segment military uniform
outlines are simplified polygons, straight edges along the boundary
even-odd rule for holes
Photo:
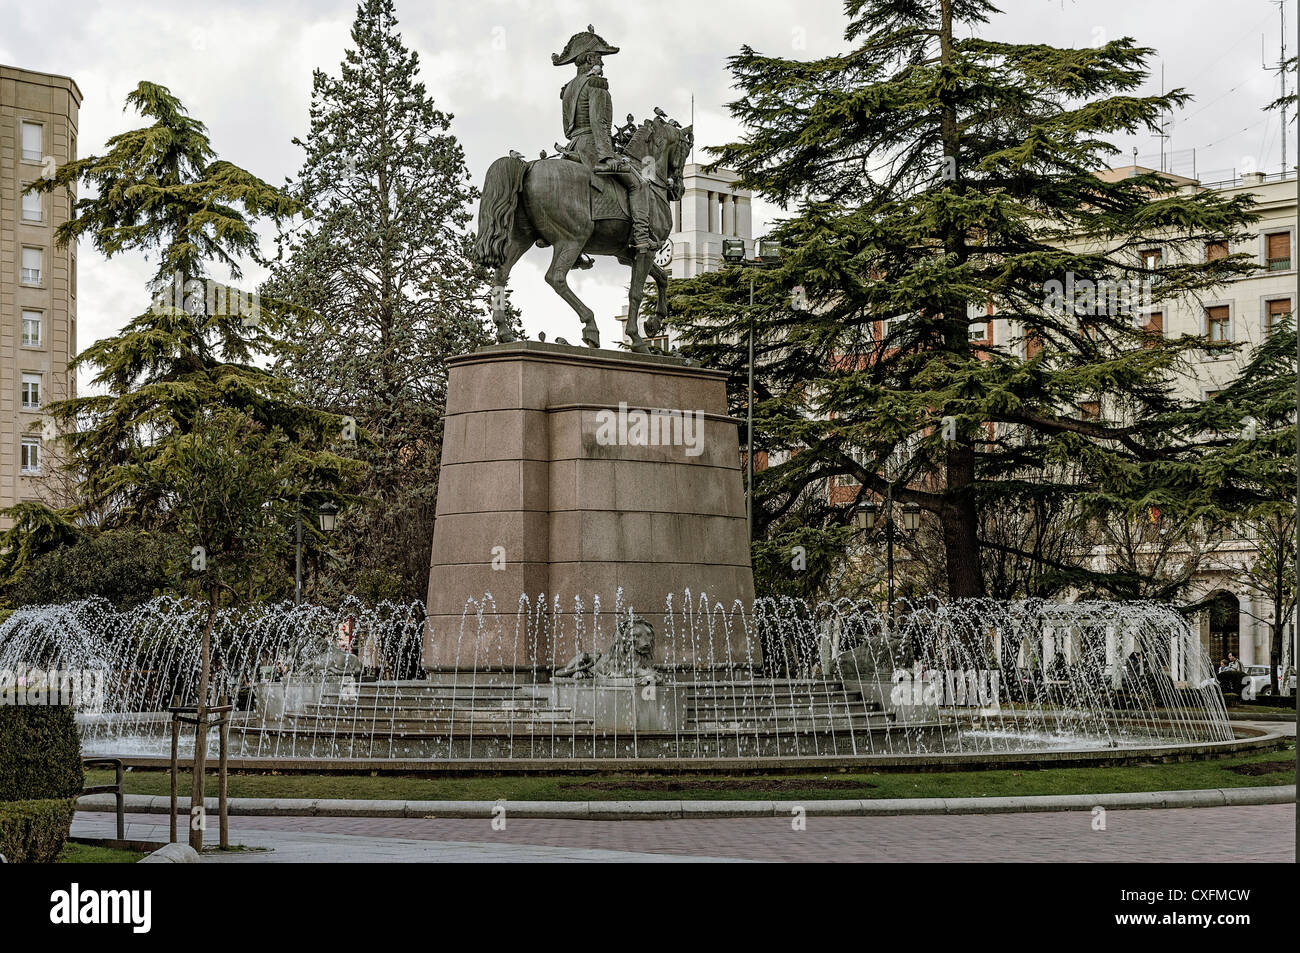
[[[584,69],[580,63],[579,74],[562,88],[560,94],[565,135],[569,140],[566,151],[603,177],[615,179],[627,188],[632,224],[629,246],[637,250],[647,250],[653,246],[649,233],[649,190],[632,162],[616,152],[612,139],[613,109],[607,81],[599,72],[599,64]],[[618,52],[618,48],[609,45],[588,26],[588,31],[571,36],[562,54],[552,55],[553,64],[557,66]]]

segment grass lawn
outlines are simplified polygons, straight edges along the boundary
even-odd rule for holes
[[[874,772],[761,775],[689,775],[623,774],[453,777],[426,778],[410,776],[230,774],[230,797],[431,800],[505,800],[848,799],[915,797],[953,797],[1109,793],[1294,784],[1296,752],[1294,745],[1286,749],[1221,760],[1127,766],[904,773]],[[169,778],[164,771],[138,770],[125,774],[126,793],[167,795]],[[110,783],[111,772],[87,771],[86,785]],[[208,796],[215,796],[215,779],[209,779]]]
[[[91,863],[99,864],[110,863],[136,863],[146,855],[140,852],[71,842],[67,842],[59,857],[58,863],[74,864]]]

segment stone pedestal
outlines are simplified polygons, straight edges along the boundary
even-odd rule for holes
[[[573,720],[591,723],[595,728],[621,733],[636,731],[679,732],[689,730],[686,689],[673,684],[642,685],[632,678],[571,679],[559,678],[550,682],[548,700],[553,707],[568,711]]]
[[[737,599],[749,610],[754,594],[747,535],[737,422],[727,415],[723,373],[689,366],[677,358],[526,342],[489,346],[452,360],[432,554],[424,660],[426,669],[545,673],[566,663],[579,649],[605,651],[614,634],[616,603],[647,618],[658,632],[656,661],[671,665],[749,665],[762,660],[739,625],[715,625],[713,634],[671,632],[663,617],[668,596],[680,611],[684,589],[731,609]],[[462,617],[467,601],[491,593],[496,609],[490,626]],[[538,614],[538,605],[553,605],[557,596],[563,614],[558,625]],[[529,624],[515,624],[520,595],[530,598],[533,611]],[[586,610],[581,638],[572,620],[576,596]],[[597,596],[600,616],[591,614]]]

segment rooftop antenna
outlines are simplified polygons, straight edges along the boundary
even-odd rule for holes
[[[1163,111],[1165,115],[1161,122],[1159,135],[1160,141],[1160,171],[1165,172],[1169,171],[1166,166],[1166,146],[1170,137],[1169,130],[1172,120],[1166,105]],[[1161,66],[1161,97],[1165,95],[1165,73],[1163,60]]]
[[[1279,60],[1276,66],[1269,66],[1265,60],[1264,45],[1264,37],[1261,33],[1261,66],[1266,71],[1278,73],[1280,77],[1282,102],[1281,113],[1281,169],[1285,173],[1287,158],[1287,128],[1288,124],[1287,87],[1287,77],[1288,71],[1286,67],[1287,51],[1286,41],[1287,37],[1285,19],[1285,0],[1273,0],[1278,7],[1281,27]]]

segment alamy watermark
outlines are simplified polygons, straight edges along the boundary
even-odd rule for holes
[[[1053,279],[1044,283],[1044,308],[1058,313],[1091,316],[1139,315],[1154,305],[1153,281],[1147,278],[1111,279],[1104,278],[1096,280],[1076,277],[1073,272],[1066,272],[1064,281]]]
[[[87,712],[98,713],[104,711],[105,671],[101,669],[76,669],[72,670],[27,668],[0,670],[0,705],[55,706],[70,706]]]
[[[260,295],[256,292],[245,292],[210,279],[184,279],[178,271],[166,286],[154,296],[151,307],[155,314],[164,314],[169,309],[183,310],[192,315],[204,314],[208,315],[240,318],[244,327],[257,327],[261,318]]]
[[[959,669],[929,669],[913,671],[900,669],[893,672],[890,699],[894,707],[918,707],[927,706],[999,708],[1000,672],[991,670]]]
[[[686,455],[693,457],[703,454],[703,436],[704,412],[669,409],[629,409],[626,402],[620,402],[617,411],[611,409],[599,410],[595,415],[597,427],[595,438],[599,446],[682,446]]]

